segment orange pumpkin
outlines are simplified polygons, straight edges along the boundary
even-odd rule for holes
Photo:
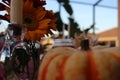
[[[38,75],[38,80],[120,80],[120,52],[118,48],[117,47],[113,48],[103,48],[99,47],[93,48],[92,49],[87,51],[75,49],[68,47],[56,47],[47,52],[43,59],[41,64],[39,68]]]

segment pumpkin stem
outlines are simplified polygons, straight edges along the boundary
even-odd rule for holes
[[[89,39],[85,39],[81,41],[81,50],[86,50],[84,51],[90,50],[89,41]]]

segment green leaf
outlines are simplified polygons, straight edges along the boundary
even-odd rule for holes
[[[57,0],[58,3],[63,3],[61,2],[65,3],[69,3],[69,0]]]
[[[57,27],[56,25],[58,31],[61,32],[62,30],[63,23],[60,15],[60,12],[56,12],[55,15],[57,20],[56,23]]]
[[[70,26],[70,37],[74,38],[74,34],[77,33],[82,33],[82,32],[79,27],[79,26],[75,21],[73,18],[69,18]]]
[[[73,13],[72,7],[68,4],[64,4],[63,6],[65,9],[69,14],[70,15],[74,14]]]
[[[64,0],[57,0],[58,3],[64,2]]]

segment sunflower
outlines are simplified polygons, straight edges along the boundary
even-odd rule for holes
[[[36,40],[40,40],[41,38],[42,37],[46,34],[54,34],[51,32],[51,28],[53,30],[56,30],[56,23],[55,25],[56,20],[55,16],[52,10],[46,10],[45,7],[41,6],[38,6],[38,3],[36,7],[35,5],[35,0],[24,0],[23,7],[23,24],[26,24],[27,30],[26,34],[25,32],[25,36],[24,38],[28,40],[34,40],[32,41]],[[10,20],[10,8],[6,7],[5,9],[8,13],[6,16],[5,14],[6,20],[8,20],[6,19]],[[43,2],[42,5],[44,5]]]
[[[33,2],[28,0],[27,0],[24,2],[23,9],[24,7],[23,11],[24,15],[23,13],[23,21],[24,21],[23,23],[27,25],[27,30],[28,30],[25,36],[25,39],[32,40],[39,40],[43,35],[44,37],[44,34],[52,33],[51,30],[51,29],[56,30],[56,29],[55,25],[56,27],[55,20],[56,22],[54,14],[50,9],[50,11],[46,10],[45,9],[44,7],[40,6],[36,8],[33,6]]]

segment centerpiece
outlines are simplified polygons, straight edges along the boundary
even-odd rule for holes
[[[5,58],[5,62],[3,63],[4,67],[4,72],[5,72],[4,76],[1,77],[4,78],[8,80],[13,79],[17,80],[19,79],[23,79],[36,80],[37,78],[37,73],[40,60],[39,57],[40,54],[43,53],[43,50],[39,42],[44,35],[53,34],[51,30],[56,30],[56,23],[55,25],[56,20],[55,16],[52,10],[46,10],[45,7],[43,7],[46,3],[46,1],[44,0],[2,0],[4,4],[0,3],[0,11],[6,10],[7,12],[8,13],[4,15],[0,15],[0,19],[8,21],[10,23],[8,26],[7,31],[6,29],[7,35],[6,33],[7,38],[5,41],[5,43],[1,53],[8,54],[10,56]],[[3,80],[2,78],[1,80]]]
[[[15,4],[14,0],[12,1],[8,0],[4,0],[8,2],[6,5],[6,6],[2,4],[0,5],[2,6],[0,10],[4,10],[3,9],[7,11],[9,13],[5,15],[4,16],[0,15],[0,18],[7,21],[12,23],[16,23],[21,24],[21,23],[26,25],[27,29],[27,31],[25,35],[25,39],[32,40],[40,40],[40,38],[44,36],[46,34],[52,34],[51,29],[54,30],[56,30],[56,25],[55,23],[56,19],[54,14],[52,10],[46,10],[45,7],[42,6],[46,4],[45,1],[33,0],[23,0],[23,6],[20,5],[19,3],[20,1],[18,0],[18,3],[19,4]],[[21,10],[16,8],[17,6],[19,9],[19,5],[21,9],[22,6],[22,14],[20,11]],[[14,2],[13,5],[12,3],[10,7],[10,1],[11,3]],[[10,20],[11,18],[11,22]]]

